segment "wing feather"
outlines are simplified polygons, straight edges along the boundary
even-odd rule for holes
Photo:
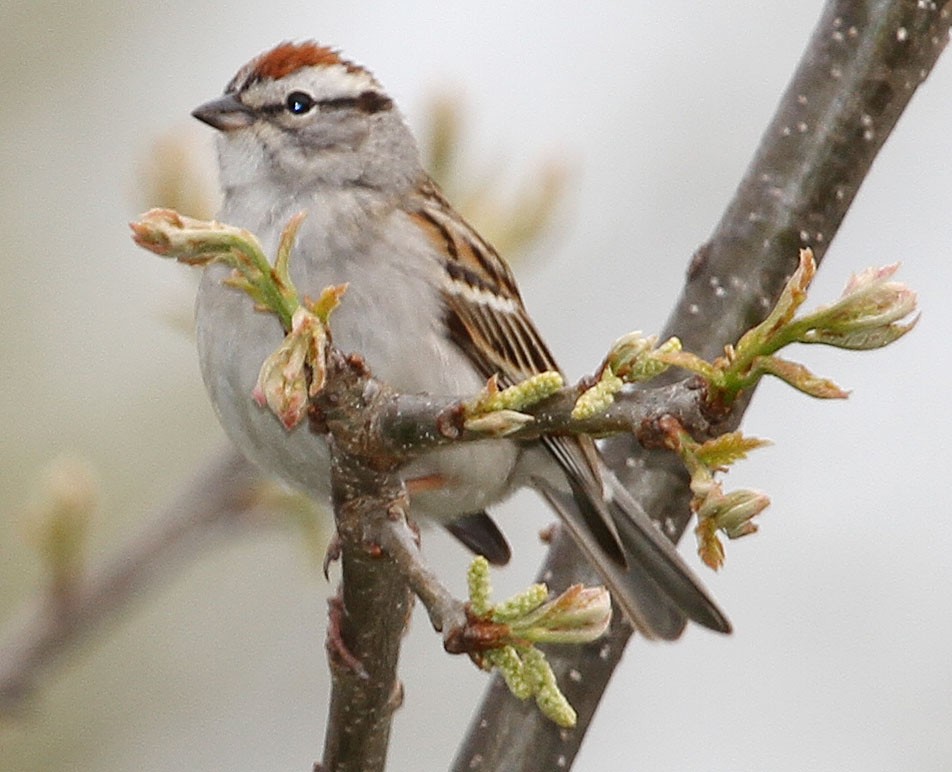
[[[447,257],[444,297],[447,309],[447,325],[452,337],[487,378],[496,375],[503,386],[511,385],[540,372],[561,370],[527,314],[510,269],[490,245],[481,238],[445,201],[434,184],[425,186],[419,209],[414,214],[416,221]],[[585,522],[607,554],[617,563],[626,565],[617,530],[604,502],[604,494],[594,442],[585,436],[546,436],[541,442],[564,470]]]

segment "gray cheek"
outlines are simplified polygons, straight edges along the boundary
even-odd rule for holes
[[[325,151],[357,151],[365,142],[369,133],[369,128],[366,122],[349,111],[338,111],[319,115],[311,122],[284,132],[296,146],[304,152]]]
[[[266,155],[262,150],[262,143],[251,128],[222,134],[217,139],[217,145],[219,161],[219,179],[221,188],[225,191],[239,187],[251,185],[267,176],[267,164]]]

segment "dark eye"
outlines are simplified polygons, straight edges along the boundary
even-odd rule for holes
[[[286,99],[285,104],[287,111],[294,115],[302,115],[307,113],[313,109],[316,104],[315,100],[309,94],[300,91],[296,91],[289,94]]]

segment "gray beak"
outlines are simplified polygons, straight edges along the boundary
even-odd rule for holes
[[[191,112],[192,116],[216,129],[226,132],[249,126],[254,122],[255,117],[252,111],[238,100],[234,95],[228,94],[203,104]]]

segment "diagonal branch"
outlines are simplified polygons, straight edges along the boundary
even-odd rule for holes
[[[734,197],[712,236],[694,255],[681,297],[663,335],[679,335],[687,348],[709,358],[764,316],[793,267],[798,247],[811,245],[821,259],[877,154],[920,83],[925,79],[948,41],[952,12],[949,2],[912,2],[908,0],[829,0],[793,78]],[[608,639],[595,644],[550,654],[550,662],[580,718],[576,732],[561,731],[509,696],[499,678],[493,680],[456,758],[454,770],[545,770],[569,768],[576,755],[587,727],[630,636],[630,628],[616,620]],[[676,526],[674,539],[680,539],[689,517],[686,475],[657,454],[645,454],[628,438],[607,440],[606,450],[620,476],[653,518]],[[591,582],[595,575],[563,531],[556,538],[541,572],[557,589],[572,581]],[[739,422],[744,405],[738,405],[732,421]]]

